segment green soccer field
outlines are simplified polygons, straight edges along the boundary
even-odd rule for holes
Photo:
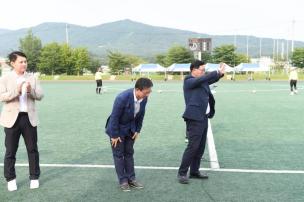
[[[0,180],[0,201],[163,201],[299,201],[304,201],[303,187],[304,167],[303,145],[304,145],[302,117],[304,113],[303,105],[304,101],[303,83],[299,83],[299,95],[289,96],[289,82],[269,82],[245,81],[231,82],[225,81],[217,84],[215,96],[216,100],[216,116],[211,121],[212,128],[220,169],[210,169],[210,160],[207,147],[201,167],[207,169],[210,176],[208,180],[190,180],[190,185],[180,185],[176,179],[177,169],[179,165],[184,148],[185,125],[181,117],[184,109],[184,103],[182,89],[182,82],[159,82],[154,84],[153,91],[148,101],[146,114],[141,134],[135,145],[135,165],[141,167],[136,169],[137,178],[145,185],[145,190],[133,190],[129,193],[122,193],[118,187],[116,175],[112,166],[113,162],[109,139],[104,132],[105,122],[112,109],[112,105],[115,97],[122,90],[133,87],[134,83],[128,82],[108,82],[104,84],[106,92],[101,95],[95,95],[95,82],[43,82],[42,86],[46,97],[38,105],[40,124],[38,128],[38,142],[41,166],[40,189],[30,191],[28,178],[27,157],[24,141],[20,140],[17,158],[17,175],[18,191],[11,193],[7,192],[5,180],[2,173]],[[1,128],[2,141],[0,143],[1,158],[3,159],[5,150],[4,143],[4,133]],[[3,163],[1,167],[3,174]]]

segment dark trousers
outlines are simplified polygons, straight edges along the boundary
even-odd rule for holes
[[[124,136],[126,137],[121,137],[122,142],[118,143],[115,148],[112,145],[112,150],[114,161],[116,171],[118,178],[120,184],[135,180],[134,161],[133,154],[134,156],[134,148],[133,150],[134,140],[130,137],[132,136]]]
[[[294,90],[292,89],[297,90],[297,80],[290,80],[290,88],[292,92]]]
[[[99,94],[100,94],[102,85],[102,80],[96,80],[97,87],[96,88],[96,93]]]
[[[21,112],[18,116],[17,120],[12,128],[4,128],[5,136],[5,143],[6,151],[4,161],[4,176],[8,182],[16,178],[15,166],[16,158],[16,154],[18,147],[21,134],[23,136],[27,151],[29,163],[29,167],[30,179],[38,179],[40,175],[39,158],[39,154],[37,144],[37,127],[33,127],[30,123],[27,113]]]
[[[182,161],[180,166],[178,172],[179,175],[183,176],[187,175],[187,173],[190,166],[190,174],[197,174],[199,171],[201,159],[204,153],[207,135],[208,125],[208,118],[206,117],[203,121],[186,120],[186,128],[189,142],[183,154]]]

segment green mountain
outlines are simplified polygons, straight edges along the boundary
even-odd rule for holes
[[[176,29],[153,26],[129,20],[122,20],[113,22],[91,27],[87,27],[69,24],[68,27],[69,44],[74,47],[87,47],[93,53],[97,55],[105,56],[108,50],[116,51],[133,54],[140,56],[151,58],[157,54],[166,52],[172,45],[182,45],[187,46],[188,38],[193,37],[211,37],[213,41],[213,47],[225,44],[234,44],[234,36],[229,35],[225,36],[221,35],[211,35]],[[31,28],[35,36],[41,39],[43,44],[54,42],[64,43],[66,40],[66,23],[44,23]],[[10,51],[18,49],[19,39],[25,36],[29,28],[15,30],[8,30],[0,29],[0,56],[7,55]],[[258,56],[260,51],[260,37],[249,36],[249,54],[252,58]],[[262,38],[262,56],[271,56],[273,52],[273,44],[274,40],[270,38]],[[239,35],[236,38],[237,52],[246,53],[246,43],[247,37]],[[304,42],[296,41],[294,47],[304,47]],[[280,38],[279,43],[280,51],[282,41],[286,44],[286,40]]]

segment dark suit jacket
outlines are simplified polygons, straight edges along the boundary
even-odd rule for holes
[[[140,110],[137,114],[135,118],[134,115],[134,96],[133,94],[134,88],[132,88],[124,91],[117,96],[114,103],[112,112],[110,116],[108,117],[106,125],[106,132],[110,137],[114,138],[126,136],[134,133],[137,132],[139,133],[142,127],[142,124],[145,113],[145,107],[147,102],[147,98],[144,99],[140,104]]]
[[[193,120],[200,121],[206,118],[206,114],[208,102],[210,107],[210,112],[207,116],[208,118],[212,118],[215,113],[215,101],[210,89],[209,85],[218,81],[223,75],[221,75],[216,71],[214,71],[196,78],[191,75],[186,76],[184,80],[184,84],[183,88],[184,92],[184,96],[186,107],[183,117],[186,120]]]

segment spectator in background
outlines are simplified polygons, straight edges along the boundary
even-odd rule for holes
[[[295,67],[291,67],[289,71],[290,88],[290,95],[293,95],[298,93],[297,87],[297,83],[298,77],[297,68]]]
[[[102,69],[103,68],[99,67],[96,72],[95,75],[96,84],[97,84],[96,90],[96,94],[101,94],[102,92]]]

